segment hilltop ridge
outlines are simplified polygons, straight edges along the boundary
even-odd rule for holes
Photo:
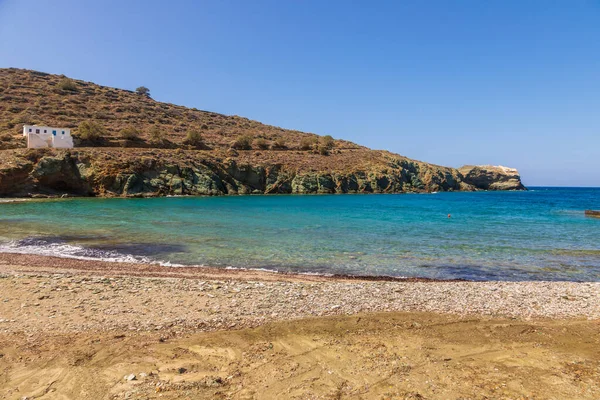
[[[385,151],[372,150],[348,141],[267,125],[238,116],[231,116],[159,102],[146,95],[127,90],[110,88],[61,76],[26,70],[10,68],[0,70],[0,196],[54,196],[59,195],[116,196],[209,195],[255,193],[391,193],[466,190],[524,190],[517,172],[490,167],[478,167],[465,171],[426,163]],[[23,124],[62,126],[72,129],[77,148],[68,150],[46,149],[27,149],[21,133]],[[99,138],[86,135],[86,124],[100,128]]]

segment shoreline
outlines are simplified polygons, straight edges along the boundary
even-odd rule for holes
[[[294,272],[273,270],[265,268],[229,267],[218,267],[202,265],[188,265],[153,262],[132,262],[61,256],[46,255],[5,251],[0,251],[0,270],[5,264],[25,272],[29,271],[56,270],[61,272],[84,273],[92,274],[97,273],[119,276],[158,277],[172,277],[192,279],[232,279],[239,280],[254,279],[268,281],[294,281],[319,282],[323,281],[360,282],[460,282],[483,283],[505,282],[516,283],[600,283],[600,281],[562,280],[497,280],[487,279],[475,280],[463,278],[446,279],[438,278],[381,275],[365,275],[307,272]]]
[[[103,273],[112,275],[158,277],[176,277],[194,279],[204,278],[209,279],[255,279],[269,281],[305,281],[309,282],[322,281],[392,282],[495,282],[493,281],[473,281],[465,279],[439,279],[420,277],[397,277],[385,275],[361,275],[290,272],[256,268],[232,267],[216,267],[196,265],[162,265],[158,263],[137,263],[84,259],[73,257],[67,257],[5,252],[0,252],[0,270],[4,264],[26,272],[28,267],[37,270],[51,270],[70,271],[76,273]]]
[[[138,294],[140,287],[170,298],[178,298],[196,311],[185,316],[191,325],[202,319],[207,330],[219,329],[220,325],[206,322],[207,316],[220,318],[244,326],[257,326],[266,322],[332,315],[352,315],[367,312],[432,312],[465,316],[470,315],[517,318],[550,318],[554,319],[573,318],[600,319],[600,282],[496,281],[433,280],[416,278],[400,279],[277,273],[255,270],[188,267],[168,267],[157,265],[93,261],[23,254],[0,253],[0,279],[4,284],[12,279],[64,281],[64,285],[79,294],[78,284],[97,287],[98,293],[114,289],[114,281]],[[175,319],[179,308],[165,306],[161,316],[171,315]],[[95,297],[86,292],[74,296],[75,300],[87,301]],[[206,302],[201,308],[185,297],[189,295]],[[164,324],[150,324],[145,321],[139,328],[153,329]],[[53,296],[52,289],[45,293],[37,288],[41,296]],[[107,311],[112,304],[112,300],[102,306]],[[88,329],[96,329],[94,319]],[[208,305],[217,305],[208,313]],[[69,321],[69,315],[65,309],[65,321]],[[123,328],[118,322],[113,328]],[[125,295],[121,300],[128,302]],[[230,300],[237,306],[231,307]]]
[[[244,400],[270,398],[295,399],[347,398],[408,399],[488,398],[568,398],[597,399],[600,394],[600,283],[548,282],[487,282],[419,280],[389,281],[190,267],[167,267],[0,253],[0,398],[178,399],[183,398]]]

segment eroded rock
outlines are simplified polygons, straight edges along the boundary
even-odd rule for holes
[[[481,165],[483,166],[464,166],[458,169],[462,176],[465,183],[473,186],[477,189],[484,190],[526,190],[525,186],[522,184],[520,176],[517,169],[501,166]]]
[[[227,158],[223,160],[200,152],[178,153],[166,153],[172,157],[165,159],[160,153],[119,153],[115,150],[78,149],[74,150],[49,150],[34,152],[23,150],[11,150],[11,155],[0,160],[0,196],[67,196],[136,197],[179,195],[204,195],[286,193],[308,194],[347,193],[386,193],[487,190],[524,190],[517,169],[488,166],[465,166],[458,170],[385,155],[371,165],[356,167],[354,171],[339,171],[333,167],[321,170],[293,167],[279,163],[271,164],[266,161],[252,161]]]

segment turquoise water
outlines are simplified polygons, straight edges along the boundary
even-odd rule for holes
[[[600,189],[534,188],[527,192],[494,192],[385,195],[353,195],[197,197],[138,199],[77,199],[12,203],[0,203],[0,251],[56,255],[70,257],[149,262],[153,261],[176,265],[201,265],[254,268],[311,273],[410,276],[446,279],[459,278],[478,280],[549,280],[600,281],[600,219],[584,217],[583,209],[600,209]]]

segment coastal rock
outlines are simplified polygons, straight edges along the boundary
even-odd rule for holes
[[[326,194],[331,193],[335,193],[335,185],[334,183],[331,175],[321,175],[317,177],[317,182],[318,186],[317,193]]]
[[[292,181],[291,184],[292,189],[292,193],[302,194],[311,193],[317,193],[319,187],[318,182],[317,175],[311,174],[305,175],[296,175]]]
[[[484,190],[524,190],[526,189],[522,183],[517,169],[501,166],[481,165],[483,166],[464,166],[458,169],[458,170],[463,177],[463,181],[467,184],[471,185],[477,189]]]
[[[268,194],[283,193],[292,193],[293,189],[292,184],[292,177],[285,171],[283,171],[280,165],[275,165],[266,168],[265,170],[266,180],[265,185],[265,189],[264,193]]]
[[[29,175],[33,168],[34,163],[26,159],[10,156],[12,157],[7,157],[7,162],[0,164],[0,196],[14,195],[15,196],[24,195],[27,191],[26,185]]]
[[[75,159],[72,159],[69,152],[64,152],[54,156],[41,154],[42,156],[34,166],[29,175],[35,182],[34,190],[40,194],[69,193],[84,195],[89,195],[92,191],[86,180],[81,177],[80,170]]]
[[[184,152],[156,153],[152,151],[132,154],[121,149],[80,149],[66,150],[52,149],[36,151],[19,149],[4,151],[11,153],[0,159],[0,196],[45,197],[77,196],[124,197],[143,197],[177,195],[205,195],[290,193],[305,194],[356,193],[391,193],[490,190],[524,190],[517,170],[504,167],[476,166],[464,167],[459,170],[432,165],[385,154],[382,160],[367,166],[356,166],[354,171],[339,171],[327,168],[317,172],[311,168],[294,170],[283,164],[271,164],[258,160],[244,160],[220,159],[203,152],[192,151]]]

